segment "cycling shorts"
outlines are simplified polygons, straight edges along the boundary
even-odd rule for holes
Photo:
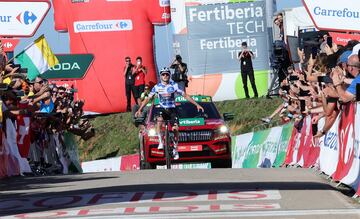
[[[163,120],[166,121],[170,121],[170,123],[173,127],[174,125],[175,124],[179,125],[178,120],[178,113],[176,108],[159,108],[157,114],[156,113],[156,118],[162,116]]]

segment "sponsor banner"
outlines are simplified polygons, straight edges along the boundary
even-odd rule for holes
[[[171,165],[171,169],[211,169],[211,163],[186,163],[182,164],[173,164]],[[157,169],[166,169],[166,165],[160,165],[162,166],[157,166]]]
[[[355,112],[355,104],[351,103],[348,103],[342,107],[341,118],[339,123],[338,130],[339,136],[338,134],[339,157],[338,164],[335,172],[332,176],[334,180],[339,181],[347,175],[352,165],[354,158],[354,136],[355,132],[354,128]]]
[[[247,42],[249,49],[254,53],[255,57],[253,61],[254,69],[259,70],[268,69],[268,52],[263,52],[263,48],[268,48],[265,3],[263,0],[258,2],[225,4],[212,4],[206,5],[186,6],[187,30],[187,40],[184,45],[179,46],[188,48],[188,56],[186,60],[192,75],[203,75],[205,70],[206,73],[231,73],[240,69],[240,64],[237,59],[238,53],[242,50],[241,46],[242,42]]]
[[[254,133],[251,141],[248,146],[246,151],[244,160],[243,164],[243,168],[257,168],[258,166],[259,161],[260,153],[267,138],[269,134],[271,129],[267,129],[269,130],[265,130],[257,132]]]
[[[271,128],[267,138],[264,142],[261,149],[259,157],[259,159],[257,167],[264,168],[271,168],[276,158],[279,146],[279,141],[281,136],[282,128],[283,127],[273,127],[275,128]]]
[[[299,141],[296,141],[297,135],[298,132],[297,132],[296,128],[293,128],[290,139],[288,145],[286,153],[286,157],[284,163],[284,164],[289,165],[293,162],[293,156],[296,144]]]
[[[354,135],[354,149],[352,165],[347,175],[342,179],[341,178],[341,182],[345,184],[350,185],[355,189],[357,189],[357,185],[359,185],[360,169],[360,150],[359,146],[360,138],[360,103],[357,103],[355,112],[354,127],[355,132]]]
[[[120,171],[121,163],[121,157],[117,157],[115,158],[111,158],[102,160],[98,160],[86,162],[82,162],[81,165],[83,172],[83,173],[98,172],[118,171]]]
[[[320,147],[320,157],[319,162],[320,166],[320,170],[328,175],[332,175],[336,170],[337,165],[339,157],[338,136],[338,130],[340,118],[340,114],[338,116],[332,127],[330,129],[326,134],[325,136],[321,137],[319,141]],[[319,122],[322,126],[325,124],[325,120],[322,118]],[[321,128],[323,127],[319,126],[319,130],[323,129]]]
[[[311,121],[312,117],[311,116],[307,116],[304,120],[304,122],[302,131],[301,136],[304,137],[301,142],[302,151],[301,152],[301,160],[300,158],[301,163],[297,163],[302,167],[307,168],[311,167],[315,164],[319,157],[320,152],[320,148],[314,145],[313,143],[312,126]]]
[[[179,125],[182,126],[200,126],[205,125],[205,121],[204,118],[188,118],[184,119],[179,119]]]
[[[148,69],[147,74],[145,79],[145,83],[151,86],[157,83],[157,72],[155,67],[153,38],[154,32],[154,25],[160,24],[161,25],[168,24],[171,20],[169,16],[170,11],[169,2],[165,0],[146,0],[146,4],[142,1],[114,1],[84,0],[86,3],[76,0],[77,3],[65,3],[60,0],[52,1],[54,9],[54,21],[55,29],[60,32],[68,32],[70,43],[70,50],[72,54],[93,54],[94,60],[91,65],[86,74],[81,80],[76,80],[77,95],[77,99],[84,99],[86,103],[83,110],[87,113],[101,113],[126,112],[125,77],[118,72],[123,72],[125,65],[124,59],[128,56],[134,61],[136,57],[141,56],[143,60],[143,65]],[[105,12],[107,13],[99,13],[99,11]]]
[[[345,46],[349,41],[354,40],[360,41],[360,35],[351,34],[341,33],[333,32],[329,32],[330,35],[333,39],[333,41],[335,44]]]
[[[50,3],[48,0],[32,1],[20,0],[15,1],[0,1],[0,36],[12,37],[17,36],[29,37],[34,35],[39,26],[50,8]]]
[[[82,171],[79,157],[78,148],[74,134],[73,134],[69,132],[64,132],[63,137],[64,135],[64,144],[66,147],[66,153],[68,154],[70,163],[69,167],[69,171],[74,172],[82,173]]]
[[[27,158],[29,154],[30,146],[31,142],[30,137],[30,117],[21,115],[18,115],[16,120],[17,122],[16,130],[17,132],[17,143],[20,155],[24,158]]]
[[[135,155],[131,155],[121,156],[121,161],[120,170],[123,171],[136,170],[140,169],[139,165],[140,161],[139,156],[138,154],[133,154]]]
[[[302,0],[305,6],[316,27],[321,30],[332,30],[348,32],[358,32],[360,29],[360,24],[359,20],[360,16],[360,5],[358,0],[349,0],[335,1],[313,0]]]
[[[59,61],[59,63],[52,67],[48,70],[42,74],[42,78],[49,79],[82,79],[85,75],[89,68],[94,58],[95,57],[91,54],[69,54],[65,55],[56,55],[56,56]]]
[[[7,146],[8,154],[8,172],[7,176],[14,176],[27,172],[32,172],[29,164],[26,158],[22,158],[19,152],[17,144],[17,134],[15,126],[11,119],[6,119],[6,135],[3,136],[3,143],[6,148]]]
[[[281,135],[278,144],[278,149],[276,158],[274,162],[273,167],[279,167],[283,165],[286,158],[287,147],[289,143],[289,140],[291,137],[293,129],[293,123],[290,123],[283,126],[282,129]]]
[[[3,51],[6,52],[10,52],[14,51],[15,47],[16,47],[20,40],[21,39],[5,38],[0,38],[0,40],[2,43],[3,47]]]
[[[242,168],[248,146],[250,143],[253,137],[254,133],[247,133],[242,135],[234,136],[232,138],[232,168]]]

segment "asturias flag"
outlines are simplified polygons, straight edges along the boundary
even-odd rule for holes
[[[28,69],[28,76],[29,80],[33,80],[37,76],[43,73],[60,62],[58,60],[51,50],[43,34],[42,35],[15,57],[18,63],[23,67]]]

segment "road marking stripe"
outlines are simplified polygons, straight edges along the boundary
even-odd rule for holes
[[[230,212],[200,212],[178,213],[173,213],[151,214],[144,214],[122,215],[96,215],[92,216],[88,215],[87,218],[99,218],[99,216],[102,218],[118,218],[135,219],[139,218],[152,219],[165,218],[170,219],[174,218],[175,219],[201,218],[220,218],[218,217],[227,218],[232,217],[236,218],[247,217],[263,217],[286,216],[304,216],[327,215],[360,215],[360,209],[340,209],[332,210],[301,210],[279,211],[250,211],[246,212],[242,211]],[[65,217],[63,218],[75,219],[80,217]]]

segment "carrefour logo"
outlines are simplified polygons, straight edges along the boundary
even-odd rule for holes
[[[99,32],[120,31],[129,31],[133,30],[133,25],[132,20],[97,20],[92,21],[80,21],[74,22],[74,31],[75,33],[84,32]]]
[[[30,25],[34,23],[37,18],[37,17],[33,12],[29,11],[23,11],[25,12],[21,12],[16,18],[19,22],[26,25]]]

